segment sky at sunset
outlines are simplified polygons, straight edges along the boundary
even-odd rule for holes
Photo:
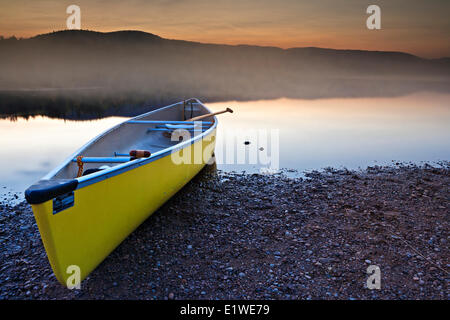
[[[213,43],[236,44],[248,44],[288,48],[314,46],[327,48],[402,51],[430,58],[450,56],[450,0],[387,0],[383,1],[369,0],[177,0],[74,0],[70,1],[54,0],[0,0],[0,35],[6,36],[29,37],[66,28],[66,7],[74,3],[81,7],[81,28],[104,32],[122,30],[139,30],[156,34],[165,38]],[[381,30],[368,30],[366,26],[367,8],[371,3],[381,6]]]

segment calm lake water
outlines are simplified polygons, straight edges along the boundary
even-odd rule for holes
[[[269,135],[273,132],[278,132],[278,144],[279,167],[302,171],[327,167],[363,168],[375,164],[390,164],[392,160],[417,163],[450,160],[450,94],[418,93],[407,96],[390,98],[347,98],[310,100],[282,99],[246,102],[228,102],[207,104],[214,112],[230,106],[235,113],[220,116],[216,152],[217,159],[226,158],[226,141],[240,135],[244,139],[237,141],[237,150],[243,150],[261,146],[261,139],[256,140],[250,130],[266,131]],[[92,121],[68,121],[38,117],[27,120],[21,119],[16,121],[0,120],[0,200],[11,197],[13,192],[22,192],[85,143],[108,128],[126,119],[121,117],[113,117]],[[265,165],[255,164],[225,164],[221,161],[217,168],[228,171],[238,171],[257,172]],[[268,144],[263,151],[258,149],[259,154],[275,150]],[[244,140],[249,141],[249,145],[243,144]],[[272,160],[277,155],[271,154]]]

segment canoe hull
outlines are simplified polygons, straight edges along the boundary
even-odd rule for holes
[[[39,204],[31,205],[51,266],[59,282],[65,285],[72,272],[68,267],[74,265],[80,267],[80,280],[84,279],[131,233],[147,218],[169,199],[197,174],[213,155],[216,129],[183,149],[182,152],[191,152],[192,160],[190,164],[175,164],[170,154],[133,169],[92,184],[74,190],[74,205],[54,215],[53,210],[53,199]],[[194,160],[194,153],[201,149],[204,154],[200,163]]]

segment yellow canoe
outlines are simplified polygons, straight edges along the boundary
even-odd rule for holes
[[[135,117],[120,124],[103,133],[84,146],[41,180],[26,190],[25,195],[32,208],[51,266],[58,280],[64,285],[72,273],[71,265],[79,267],[81,280],[88,276],[116,247],[148,217],[196,175],[213,156],[217,123],[217,118],[213,116],[207,118],[200,124],[181,121],[211,112],[198,99],[191,99]],[[129,156],[130,150],[147,150],[151,152],[150,157],[134,158]],[[164,133],[178,132],[183,129],[184,138],[176,139]],[[81,164],[83,175],[77,178]]]

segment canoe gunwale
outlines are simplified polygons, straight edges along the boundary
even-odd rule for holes
[[[81,177],[75,178],[78,182],[76,189],[80,189],[134,169],[152,162],[169,155],[182,149],[190,146],[197,141],[211,134],[216,128],[218,123],[215,115],[213,123],[206,131],[195,135],[190,139],[169,147],[156,152],[148,158],[140,158],[103,170]],[[182,102],[177,102],[177,103],[148,112],[126,120],[107,130],[94,138],[76,151],[58,166],[40,180],[50,180],[79,154],[84,150],[111,132],[115,130],[129,121],[133,121],[148,116],[161,110],[171,108],[181,103]],[[202,102],[195,98],[185,100],[187,101],[194,101],[199,104],[209,113],[211,112]]]

